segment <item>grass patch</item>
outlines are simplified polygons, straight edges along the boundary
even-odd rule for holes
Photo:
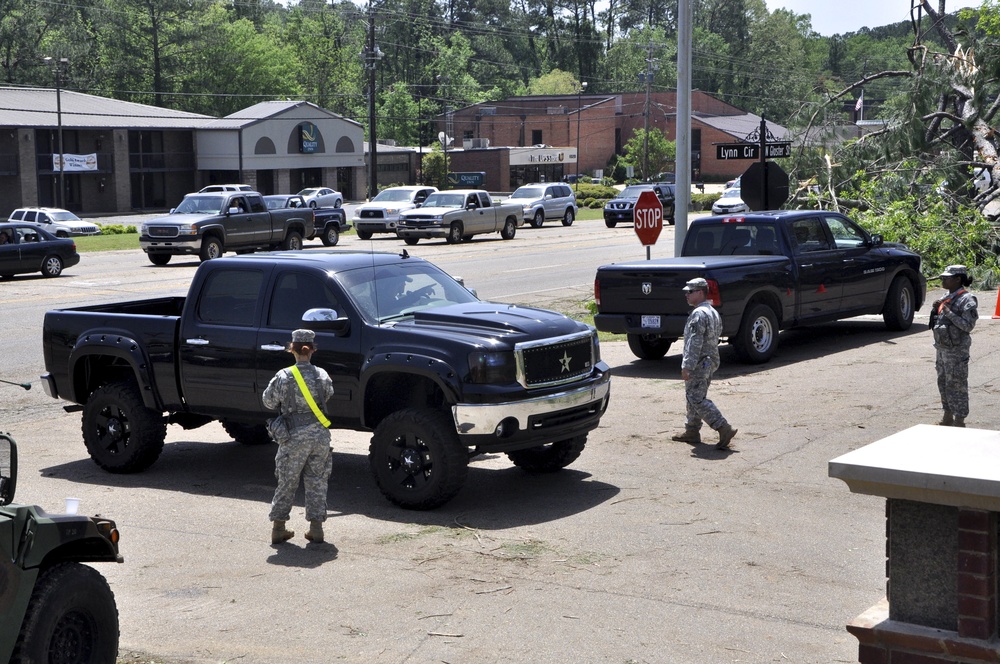
[[[130,233],[114,234],[105,234],[93,236],[76,237],[72,238],[76,243],[78,253],[84,253],[106,251],[127,250],[129,249],[140,250],[138,233],[135,231]]]

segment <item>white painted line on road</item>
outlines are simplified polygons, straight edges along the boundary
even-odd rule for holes
[[[555,265],[547,265],[532,267],[510,270],[507,272],[520,272],[524,271],[547,270],[562,267],[569,264],[559,264]]]

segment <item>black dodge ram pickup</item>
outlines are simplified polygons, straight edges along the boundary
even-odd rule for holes
[[[407,508],[428,509],[445,503],[463,487],[470,455],[503,451],[516,466],[533,471],[556,471],[577,459],[606,409],[610,390],[610,369],[601,359],[595,330],[552,311],[479,301],[471,291],[429,262],[408,255],[320,250],[236,256],[202,263],[186,296],[57,310],[46,313],[43,328],[46,393],[82,405],[84,441],[94,462],[112,472],[135,472],[149,467],[161,454],[168,422],[192,429],[218,419],[233,438],[244,443],[267,442],[261,393],[277,370],[292,363],[284,348],[293,328],[310,327],[318,333],[316,363],[330,373],[336,393],[324,408],[334,427],[373,431],[369,453],[370,466],[380,490],[390,501]]]
[[[641,359],[660,359],[672,343],[682,336],[689,310],[681,290],[686,281],[699,276],[709,281],[709,296],[723,319],[723,332],[744,362],[763,363],[771,358],[777,347],[779,330],[867,314],[881,314],[889,330],[907,330],[925,297],[926,282],[921,273],[921,257],[901,245],[884,243],[880,235],[871,235],[842,214],[825,211],[772,211],[733,216],[706,217],[691,221],[680,257],[600,266],[595,279],[596,329],[626,335],[631,351]]]

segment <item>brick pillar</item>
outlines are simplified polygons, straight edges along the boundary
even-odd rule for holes
[[[997,628],[997,518],[995,513],[979,510],[959,509],[958,594],[958,632],[960,636],[981,639],[989,639],[995,636]]]

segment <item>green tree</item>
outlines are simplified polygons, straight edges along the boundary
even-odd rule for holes
[[[396,140],[397,144],[409,146],[417,144],[419,132],[419,111],[417,102],[403,85],[395,85],[381,95],[381,102],[378,108],[378,135],[383,138]]]
[[[445,157],[439,143],[433,145],[431,152],[424,154],[422,162],[422,176],[423,184],[434,186],[442,190],[449,188],[447,177],[447,169],[445,161]]]
[[[580,83],[571,73],[555,69],[550,72],[539,77],[531,80],[528,86],[528,94],[533,95],[564,95],[577,94],[580,89]]]
[[[642,180],[648,180],[654,175],[673,166],[676,158],[676,143],[667,139],[660,129],[653,128],[647,132],[642,129],[638,129],[623,147],[623,162],[634,167],[638,178]]]

